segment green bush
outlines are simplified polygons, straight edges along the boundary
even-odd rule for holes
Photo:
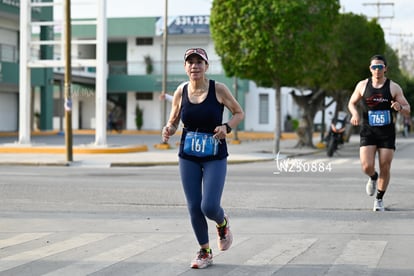
[[[136,107],[136,116],[135,120],[137,129],[140,130],[141,130],[143,123],[143,111],[139,106],[138,104]]]

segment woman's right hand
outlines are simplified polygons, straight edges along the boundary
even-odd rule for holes
[[[176,131],[176,127],[175,127],[171,125],[167,125],[163,127],[162,134],[162,139],[163,143],[167,143],[171,135],[172,136]]]

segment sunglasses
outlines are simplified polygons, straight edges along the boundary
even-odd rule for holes
[[[375,64],[377,65],[372,65],[369,67],[373,70],[378,70],[376,69],[380,70],[383,70],[385,67],[385,65],[381,64]]]
[[[205,56],[207,56],[207,55],[204,49],[200,48],[191,48],[187,50],[186,49],[185,56],[188,56],[192,54],[201,54]]]

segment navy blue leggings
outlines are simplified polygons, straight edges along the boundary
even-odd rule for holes
[[[224,186],[227,168],[227,159],[209,161],[207,162],[197,162],[181,158],[179,158],[179,164],[181,179],[187,202],[187,206],[190,214],[191,223],[197,239],[200,245],[209,243],[207,218],[214,221],[218,224],[222,223],[224,220],[224,211],[221,205],[221,199]]]

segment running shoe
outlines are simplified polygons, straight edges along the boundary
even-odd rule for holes
[[[385,211],[384,204],[383,205],[383,200],[381,199],[376,199],[374,202],[373,212],[374,211],[381,211],[379,212]]]
[[[191,263],[191,268],[200,269],[206,268],[207,267],[213,263],[213,257],[211,248],[209,253],[208,251],[204,249],[202,247],[198,253],[197,251],[197,255],[195,258]]]
[[[377,180],[373,180],[370,178],[369,178],[367,183],[366,186],[366,192],[368,196],[373,196],[376,190],[376,188]]]
[[[224,216],[226,223],[225,225],[221,227],[217,227],[218,239],[217,241],[219,250],[224,251],[228,249],[231,245],[233,240],[233,237],[231,232],[229,223],[229,219],[227,215]]]

